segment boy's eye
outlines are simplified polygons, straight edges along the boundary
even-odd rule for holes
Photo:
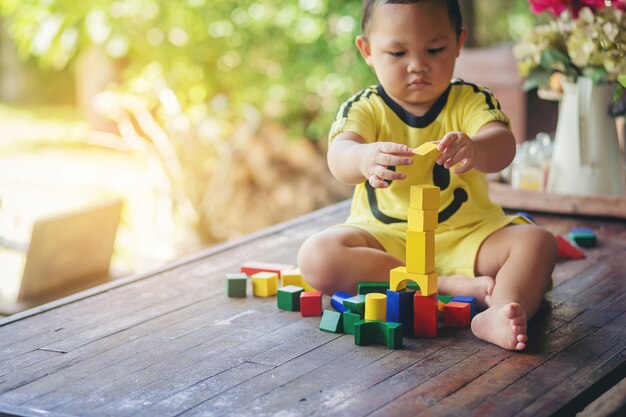
[[[389,54],[394,57],[401,57],[405,55],[407,53],[403,51],[388,51]]]
[[[440,53],[444,51],[445,49],[445,47],[440,47],[442,48],[431,48],[427,50],[428,53],[432,55],[435,55]]]

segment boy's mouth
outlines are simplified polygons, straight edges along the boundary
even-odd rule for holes
[[[424,87],[430,84],[428,81],[419,79],[421,80],[414,80],[409,83],[409,86],[416,87]]]

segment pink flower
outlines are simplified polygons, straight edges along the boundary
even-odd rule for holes
[[[565,9],[570,9],[574,18],[577,18],[579,10],[584,7],[588,7],[593,10],[601,8],[605,6],[604,0],[529,0],[531,6],[531,10],[535,13],[540,13],[547,10],[555,16],[559,16]],[[614,1],[613,3],[615,7],[620,7],[615,3],[619,3],[623,6],[626,6],[626,0],[619,0],[618,2]]]
[[[612,6],[622,11],[626,12],[626,0],[613,0],[612,2]]]

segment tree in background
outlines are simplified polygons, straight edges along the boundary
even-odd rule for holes
[[[175,215],[199,233],[205,243],[222,240],[297,215],[346,196],[345,190],[335,184],[325,169],[323,138],[341,101],[376,79],[359,57],[352,42],[360,30],[361,1],[301,0],[184,0],[177,2],[161,0],[93,0],[87,3],[73,0],[0,0],[5,26],[23,59],[35,59],[43,69],[87,73],[87,80],[98,79],[98,71],[108,67],[115,71],[105,93],[97,96],[96,107],[117,123],[121,140],[138,148],[154,151],[169,177]],[[475,30],[478,43],[487,38],[490,43],[509,37],[510,9],[494,6],[492,2],[476,1],[476,25],[481,26],[488,8],[489,31]],[[93,54],[107,59],[96,64],[79,65],[81,58]],[[528,13],[525,0],[506,0],[505,7],[524,3],[524,13]],[[486,36],[498,28],[500,34]]]

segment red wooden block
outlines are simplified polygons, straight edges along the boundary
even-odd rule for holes
[[[250,262],[245,262],[241,264],[241,271],[249,275],[249,276],[254,274],[258,272],[270,272],[278,274],[278,279],[281,279],[281,271],[295,268],[293,265],[274,263],[258,262],[252,261]]]
[[[444,327],[466,327],[470,325],[471,319],[471,308],[470,304],[460,302],[452,301],[445,305],[444,306],[443,316],[444,318]]]
[[[419,337],[437,337],[438,313],[438,303],[437,292],[429,296],[422,296],[420,291],[416,291],[414,298],[414,318],[413,322],[414,328],[414,336]]]
[[[571,244],[565,239],[561,236],[556,236],[558,247],[558,257],[568,259],[581,259],[585,258],[585,254],[577,248]]]
[[[300,295],[300,309],[302,317],[311,316],[318,316],[322,315],[322,292],[302,292]]]

